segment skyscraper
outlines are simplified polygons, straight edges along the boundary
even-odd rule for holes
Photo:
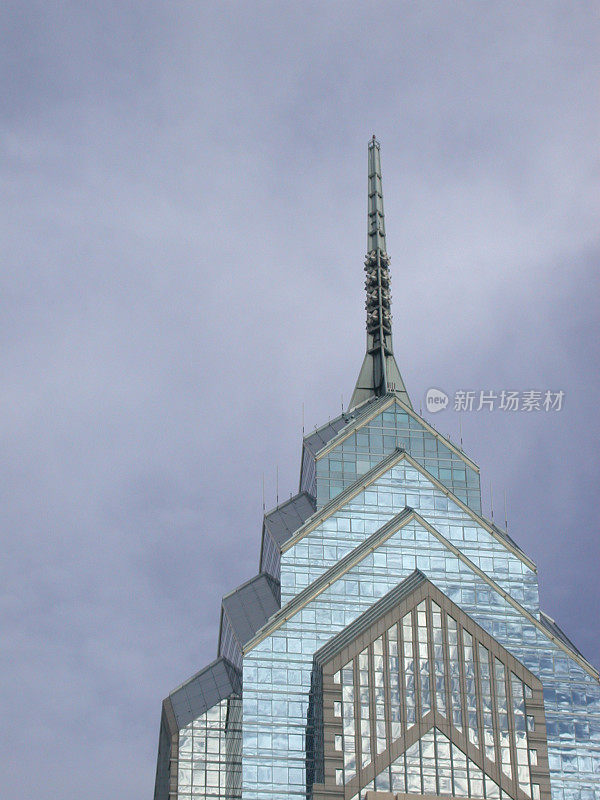
[[[216,660],[171,692],[163,702],[154,800],[216,798],[252,800],[347,800],[446,796],[522,800],[600,800],[600,687],[598,673],[550,617],[540,609],[536,565],[506,533],[482,515],[479,468],[465,452],[439,433],[414,410],[393,354],[391,321],[390,264],[386,244],[379,143],[373,138],[368,147],[368,233],[365,265],[367,350],[348,410],[303,438],[299,493],[264,515],[259,574],[223,598]]]

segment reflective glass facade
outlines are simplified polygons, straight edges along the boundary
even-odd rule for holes
[[[232,698],[220,702],[191,722],[182,729],[179,736],[178,757],[178,797],[184,800],[227,797],[232,799],[241,797],[241,702],[239,698]]]
[[[351,433],[329,452],[316,461],[317,486],[316,493],[317,503],[320,507],[373,467],[386,455],[398,448],[404,449],[434,477],[477,512],[481,513],[481,499],[479,473],[470,460],[458,449],[395,399],[386,409]],[[343,429],[340,438],[344,436]]]
[[[305,737],[312,656],[324,644],[416,568],[421,569],[440,590],[542,681],[553,798],[600,797],[598,783],[600,771],[600,693],[597,679],[537,625],[504,596],[498,584],[493,585],[473,571],[472,567],[420,524],[411,522],[370,553],[249,651],[244,658],[244,798],[298,797],[305,792]],[[470,723],[474,735],[488,741],[493,728],[489,697],[494,692],[498,725],[510,728],[508,675],[487,659],[489,673],[483,667],[478,690],[482,700],[482,719],[478,728],[473,721],[474,699],[467,679],[462,687],[459,667],[449,674],[448,694],[459,727]],[[425,664],[415,664],[416,654],[423,645],[413,627],[402,656],[408,661],[405,680],[413,683],[430,674]],[[498,756],[507,771],[524,765],[500,740]],[[366,730],[366,717],[354,717],[354,747]],[[485,654],[467,643],[468,658],[464,667],[471,671],[473,662]],[[407,705],[406,715],[409,720],[417,718],[417,708]],[[441,666],[433,661],[432,675],[441,675]],[[349,747],[348,766],[351,771],[355,762]],[[373,740],[364,745],[373,750]],[[450,622],[449,637],[454,634]]]
[[[333,441],[322,445],[327,454],[305,455],[303,466],[315,464],[316,503],[297,516],[297,529],[265,528],[262,557],[270,582],[281,580],[281,611],[260,616],[256,608],[247,610],[258,619],[243,642],[228,622],[230,612],[222,614],[221,653],[242,670],[242,699],[233,691],[179,730],[176,790],[168,796],[189,800],[211,796],[254,800],[306,798],[317,770],[309,742],[311,678],[315,653],[417,570],[492,639],[487,644],[434,601],[413,608],[340,669],[339,731],[334,742],[339,758],[329,779],[346,800],[360,800],[368,790],[527,800],[600,800],[600,689],[595,671],[541,616],[535,563],[479,513],[479,474],[473,464],[422,428],[423,453],[412,454],[410,436],[398,445],[391,423],[413,418],[393,396],[384,411],[363,422],[349,422],[350,436],[338,428]],[[528,726],[527,685],[492,650],[496,642],[542,683],[544,712],[543,745],[552,794],[536,776],[539,742]],[[420,734],[393,760],[392,745],[411,727]],[[437,457],[425,458],[427,436],[436,440]],[[389,755],[387,766],[376,767]],[[369,429],[364,439],[360,425]]]
[[[370,789],[456,796],[509,798],[542,796],[542,782],[549,783],[542,684],[443,595],[420,572],[414,572],[412,580],[419,591],[405,593],[404,603],[394,602],[394,590],[371,608],[383,606],[387,613],[363,614],[352,637],[341,635],[314,657],[309,716],[315,730],[323,719],[324,736],[308,734],[308,745],[317,767],[309,779],[309,788],[317,798],[330,771],[337,785],[345,786],[345,796],[358,797]],[[498,686],[491,687],[490,674],[497,674]]]
[[[541,612],[536,565],[504,531],[482,516],[479,469],[466,453],[442,436],[413,410],[392,353],[389,282],[377,141],[369,143],[373,247],[366,257],[368,347],[350,410],[303,438],[299,494],[264,515],[259,574],[223,598],[217,659],[169,695],[163,702],[155,800],[198,800],[210,797],[246,800],[365,800],[367,791],[502,800],[600,800],[600,685],[597,673],[550,618]]]
[[[339,670],[340,696],[336,709],[341,726],[333,744],[339,759],[328,778],[344,800],[360,800],[368,790],[519,800],[600,800],[600,689],[596,673],[557,630],[547,625],[540,611],[536,565],[505,535],[479,514],[479,474],[473,464],[422,427],[416,455],[410,437],[399,443],[392,426],[413,419],[395,397],[382,400],[387,410],[348,423],[349,431],[339,427],[319,453],[304,455],[303,474],[313,474],[307,464],[314,464],[316,502],[285,527],[265,526],[262,557],[271,587],[281,586],[281,611],[264,613],[247,592],[267,580],[258,578],[240,588],[239,608],[247,610],[246,639],[229,624],[235,592],[222,616],[221,652],[227,662],[242,668],[242,699],[233,691],[179,730],[176,789],[169,796],[189,800],[211,796],[258,800],[311,797],[316,767],[309,731],[311,679],[315,654],[417,570],[491,638],[487,643],[432,599],[406,613]],[[527,704],[528,686],[493,650],[497,642],[543,685],[544,731],[531,732]],[[392,759],[393,746],[412,728],[420,735]],[[537,773],[542,762],[550,776],[551,795]],[[436,442],[436,456],[425,457],[430,439]],[[287,509],[267,514],[278,520]]]

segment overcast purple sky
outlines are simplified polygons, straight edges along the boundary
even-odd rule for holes
[[[274,505],[277,464],[281,499],[297,490],[303,401],[307,428],[324,423],[350,396],[364,352],[363,258],[366,241],[366,143],[373,132],[381,140],[388,247],[392,257],[394,330],[397,359],[416,409],[431,385],[452,393],[459,389],[564,390],[561,413],[463,413],[464,448],[480,464],[486,507],[492,482],[499,517],[507,491],[509,532],[539,566],[542,604],[596,666],[600,666],[598,497],[599,305],[598,13],[595,2],[250,3],[5,0],[0,12],[2,216],[0,432],[2,768],[4,795],[13,798],[150,798],[153,788],[161,700],[170,690],[215,657],[220,596],[257,571],[262,509],[261,475],[266,474],[267,506]],[[430,419],[458,440],[458,415],[449,409]]]

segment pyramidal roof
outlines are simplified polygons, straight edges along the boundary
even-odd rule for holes
[[[405,404],[413,408],[393,353],[391,321],[390,262],[386,247],[385,221],[383,203],[380,146],[374,135],[368,146],[368,211],[367,254],[365,260],[366,318],[367,336],[366,353],[350,403],[350,410],[371,398],[394,392]]]

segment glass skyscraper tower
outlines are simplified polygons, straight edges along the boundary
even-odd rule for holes
[[[250,800],[351,800],[445,796],[523,800],[600,800],[600,687],[598,673],[539,605],[536,565],[507,534],[482,515],[479,468],[470,457],[415,413],[394,357],[391,332],[389,259],[386,247],[379,144],[373,137],[368,149],[368,243],[365,263],[367,349],[348,411],[303,438],[299,494],[264,515],[259,574],[223,598],[216,659],[168,695],[162,706],[155,800],[237,799]]]

